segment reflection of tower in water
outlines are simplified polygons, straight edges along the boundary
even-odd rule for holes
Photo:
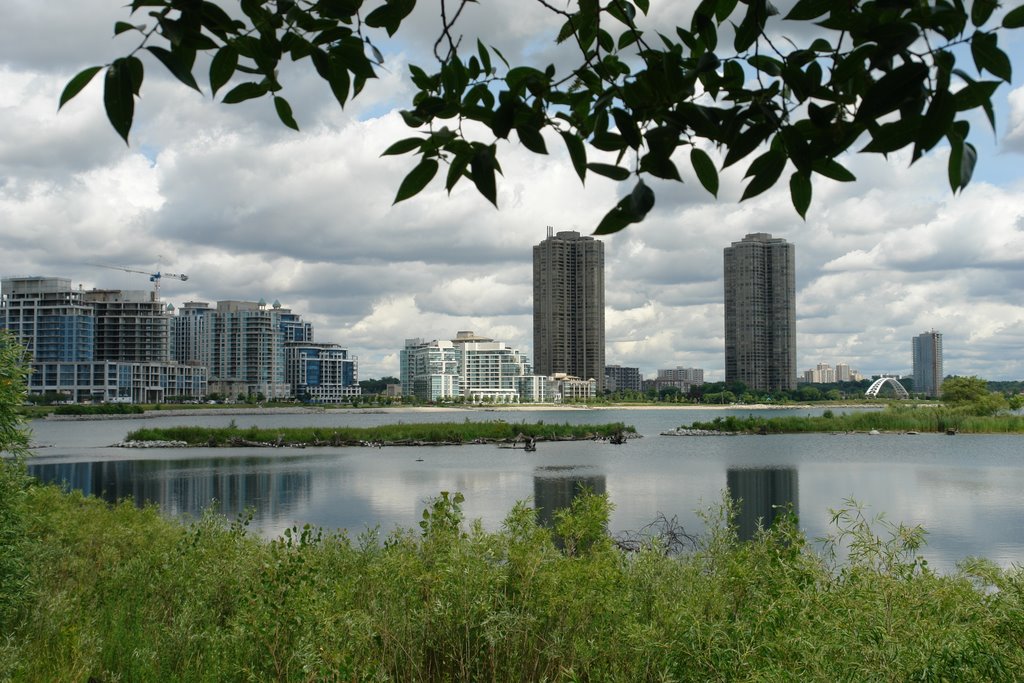
[[[573,468],[566,470],[555,468],[539,467],[534,472],[534,506],[537,512],[538,523],[544,526],[553,527],[555,514],[558,510],[570,507],[574,499],[585,490],[595,494],[604,494],[606,490],[606,477],[602,474],[592,474],[588,476],[585,468]]]
[[[727,484],[731,498],[737,510],[736,522],[738,535],[741,540],[749,540],[754,537],[759,522],[766,528],[770,526],[780,514],[784,513],[786,505],[791,504],[794,513],[799,513],[797,469],[793,468],[729,468],[727,472]]]
[[[156,503],[168,515],[197,517],[214,504],[218,513],[231,517],[243,513],[250,508],[260,510],[261,514],[272,516],[280,510],[287,510],[311,498],[312,475],[308,469],[281,466],[287,464],[284,458],[275,461],[276,467],[255,468],[261,461],[255,458],[215,458],[201,461],[181,460],[136,460],[30,465],[28,472],[44,483],[54,483],[114,502],[130,497],[140,506],[147,503]]]

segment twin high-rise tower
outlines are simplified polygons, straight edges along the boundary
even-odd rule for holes
[[[598,394],[603,393],[605,365],[604,264],[604,245],[600,240],[571,231],[554,232],[549,226],[547,238],[533,247],[534,369],[538,375],[568,374],[579,378],[596,380]]]
[[[796,386],[795,247],[784,240],[765,233],[754,233],[726,248],[724,254],[725,302],[725,370],[727,382],[741,382],[754,391],[794,390]],[[547,238],[533,248],[534,324],[534,369],[539,376],[566,373],[580,378],[597,380],[599,393],[603,390],[605,365],[604,272],[604,248],[602,242],[574,231],[555,232],[549,227]]]
[[[741,382],[751,389],[759,391],[793,390],[796,386],[795,246],[780,238],[774,238],[768,233],[754,233],[724,249],[725,347],[725,382]]]

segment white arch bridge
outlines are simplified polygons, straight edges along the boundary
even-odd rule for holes
[[[897,398],[904,399],[909,398],[909,394],[905,388],[894,378],[890,377],[882,377],[872,383],[865,393],[865,397],[877,397],[884,385],[888,383],[892,386]]]

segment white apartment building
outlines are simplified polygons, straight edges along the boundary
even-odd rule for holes
[[[531,363],[526,355],[502,342],[476,335],[470,331],[460,331],[454,339],[425,341],[418,338],[406,340],[406,344],[400,355],[403,395],[414,395],[421,400],[428,401],[461,398],[471,402],[517,403],[523,401],[543,402],[550,399],[546,378],[533,375]]]
[[[598,386],[594,379],[582,379],[561,373],[557,373],[550,378],[553,385],[551,394],[554,402],[558,403],[591,400],[597,396]]]
[[[850,366],[845,363],[837,363],[835,370],[836,381],[843,382],[851,381],[852,376]]]
[[[428,341],[418,338],[405,340],[405,346],[400,353],[400,376],[403,396],[415,396],[421,400],[432,402],[445,399],[450,399],[460,396],[460,382],[459,361],[454,344],[448,340],[438,340]]]
[[[834,370],[828,363],[819,363],[816,368],[819,383],[836,383],[836,375]]]
[[[857,369],[851,369],[849,365],[845,363],[838,363],[834,369],[827,363],[819,363],[815,368],[806,370],[800,375],[800,381],[804,383],[825,383],[829,384],[839,382],[860,381],[864,379],[862,374]]]

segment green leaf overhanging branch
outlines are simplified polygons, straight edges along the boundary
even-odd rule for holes
[[[688,162],[701,186],[717,198],[720,170],[747,160],[741,202],[770,190],[786,173],[794,211],[806,218],[816,176],[846,182],[855,179],[839,160],[852,151],[886,155],[910,147],[912,163],[944,141],[949,145],[949,184],[955,193],[969,184],[978,160],[966,118],[978,109],[995,125],[993,98],[1000,84],[1011,82],[1012,64],[1000,42],[1003,32],[1024,27],[1024,5],[1001,10],[993,0],[965,5],[962,0],[894,3],[798,0],[783,18],[769,0],[701,0],[687,25],[645,27],[651,0],[577,0],[565,4],[533,0],[557,21],[550,39],[573,47],[577,62],[561,72],[554,64],[510,64],[495,44],[464,45],[457,28],[472,0],[440,0],[433,66],[410,65],[409,77],[416,90],[402,117],[417,134],[389,146],[385,155],[412,154],[418,158],[398,189],[396,201],[411,198],[430,185],[443,165],[446,191],[468,179],[491,204],[498,205],[499,154],[505,144],[518,144],[534,154],[550,154],[551,139],[559,139],[581,183],[592,173],[629,185],[628,192],[600,222],[598,233],[613,232],[644,219],[654,204],[654,193],[643,177],[684,182],[679,164]],[[208,54],[210,93],[228,89],[222,100],[227,105],[269,96],[282,123],[298,131],[299,125],[283,92],[278,68],[283,60],[304,61],[323,79],[341,107],[359,94],[385,60],[379,43],[399,33],[416,5],[415,0],[242,0],[232,15],[213,0],[134,0],[130,13],[147,13],[144,23],[117,22],[114,35],[140,38],[127,56],[81,71],[70,80],[59,98],[62,108],[104,70],[104,108],[114,129],[127,143],[143,78],[142,55],[150,55],[187,87],[199,90],[196,55]],[[727,31],[734,35],[730,47],[718,40]],[[706,151],[719,150],[720,168]]]

